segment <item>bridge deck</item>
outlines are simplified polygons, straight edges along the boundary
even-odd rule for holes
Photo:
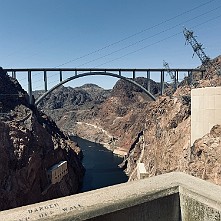
[[[193,72],[201,72],[203,77],[205,70],[202,69],[184,68],[162,69],[158,68],[154,69],[148,68],[140,68],[136,69],[128,68],[13,68],[7,69],[6,67],[5,71],[12,74],[12,78],[16,78],[16,72],[27,72],[28,84],[29,103],[33,105],[32,86],[32,72],[43,72],[44,76],[43,80],[44,82],[45,94],[41,99],[42,99],[50,92],[58,87],[58,86],[68,82],[69,81],[81,77],[91,75],[105,75],[120,78],[126,80],[135,85],[139,87],[155,101],[155,97],[151,94],[150,81],[150,73],[154,73],[159,74],[160,72],[160,88],[161,96],[164,92],[165,71],[166,72],[170,71],[174,72],[175,79],[174,83],[174,87],[177,88],[177,84],[179,79],[179,72],[187,72],[189,77],[193,78]],[[60,83],[48,91],[47,72],[59,72],[60,78]],[[137,72],[146,72],[147,78],[148,79],[147,88],[145,88],[137,83],[135,80]],[[63,81],[63,72],[74,72],[74,76],[67,79]],[[132,72],[132,79],[127,77],[122,76],[122,72]]]
[[[87,72],[94,71],[104,71],[112,72],[110,71],[117,72],[121,71],[124,72],[134,72],[132,71],[141,72],[147,72],[145,71],[156,72],[167,71],[167,69],[157,68],[152,68],[154,69],[148,68],[139,68],[135,69],[131,68],[13,68],[7,69],[7,68],[3,70],[5,70],[8,72],[25,72],[32,71],[30,72],[41,71],[89,71]],[[170,71],[186,72],[191,71],[197,72],[197,71],[201,72],[206,70],[202,69],[186,68],[171,68]]]

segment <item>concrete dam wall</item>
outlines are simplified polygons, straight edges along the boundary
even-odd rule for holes
[[[221,124],[221,87],[204,87],[206,88],[202,88],[192,89],[191,92],[191,146],[195,140],[202,137],[203,136],[209,132],[213,126],[217,124]]]

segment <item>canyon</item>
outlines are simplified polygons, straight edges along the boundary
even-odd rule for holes
[[[96,143],[102,144],[108,149],[124,156],[123,161],[120,165],[129,177],[129,181],[138,179],[137,174],[137,165],[143,162],[148,177],[175,171],[183,172],[217,184],[221,186],[221,125],[214,125],[210,132],[190,145],[191,98],[190,93],[193,88],[216,86],[221,86],[221,79],[212,66],[202,77],[200,73],[195,74],[192,83],[187,76],[180,82],[175,92],[171,84],[166,84],[165,93],[160,95],[160,84],[151,80],[151,93],[158,98],[154,102],[138,88],[122,80],[118,81],[112,90],[105,90],[96,85],[88,84],[75,88],[61,86],[46,98],[37,108],[28,103],[28,95],[21,87],[16,79],[10,78],[4,70],[0,68],[0,149],[1,153],[0,158],[0,209],[3,210],[34,203],[72,194],[79,192],[83,181],[84,169],[81,163],[82,153],[77,143],[70,140],[70,135],[74,135]],[[68,173],[57,183],[50,185],[47,175],[48,170],[61,162],[67,162]],[[146,78],[139,77],[135,80],[144,87],[147,83]],[[220,68],[221,64],[221,55],[212,61]],[[43,91],[35,91],[35,97],[39,96]]]
[[[40,107],[55,120],[61,129],[67,132],[89,140],[104,144],[105,147],[113,151],[120,150],[118,151],[125,154],[125,158],[121,166],[129,176],[129,180],[137,180],[137,175],[136,171],[138,162],[144,163],[148,177],[154,176],[173,171],[180,171],[215,183],[221,185],[220,161],[221,157],[219,151],[220,147],[220,126],[215,124],[210,133],[198,140],[191,146],[190,143],[191,99],[190,93],[193,88],[216,86],[221,86],[221,81],[220,76],[215,73],[216,71],[213,66],[206,71],[202,79],[201,73],[195,73],[193,77],[193,83],[187,76],[180,82],[178,88],[174,91],[172,85],[167,85],[164,95],[159,96],[159,85],[155,82],[151,82],[152,93],[157,97],[157,101],[152,101],[137,88],[122,80],[118,81],[112,90],[108,92],[106,97],[99,100],[100,95],[95,99],[86,100],[77,107],[76,102],[65,106],[65,115],[60,108],[56,109],[49,108],[45,101]],[[53,98],[67,89],[61,88],[46,99],[49,103],[53,103]],[[219,69],[221,65],[221,55],[212,61]],[[145,86],[145,78],[138,78],[137,81]],[[83,98],[88,98],[90,93],[83,89],[80,93],[85,94],[89,94]],[[94,85],[89,85],[92,87],[99,87]],[[104,89],[102,93],[106,93]]]

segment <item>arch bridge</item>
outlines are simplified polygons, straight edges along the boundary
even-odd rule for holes
[[[16,78],[18,72],[27,73],[29,99],[29,103],[37,105],[49,94],[57,88],[66,83],[73,80],[81,77],[98,75],[105,76],[109,76],[125,80],[137,86],[153,100],[156,98],[151,94],[151,86],[150,82],[152,74],[156,75],[160,75],[160,90],[161,96],[164,92],[165,78],[165,72],[169,71],[166,69],[117,69],[111,68],[107,69],[95,68],[15,68],[11,69],[3,69],[14,78]],[[45,93],[41,96],[34,102],[32,94],[32,86],[35,82],[32,82],[32,74],[37,72],[38,73],[43,73],[43,77],[42,81],[44,82],[44,89]],[[188,77],[193,78],[193,72],[201,72],[202,76],[206,70],[198,69],[188,69],[169,69],[173,72],[175,77],[174,81],[175,83],[175,87],[177,87],[180,72],[187,73]],[[53,87],[48,90],[48,80],[47,73],[50,72],[57,72],[59,75],[59,80],[60,82]],[[135,79],[138,73],[143,73],[145,78],[147,78],[147,86],[146,88],[136,82]],[[73,76],[65,79],[63,77],[66,72],[73,73]],[[128,78],[122,75],[124,73],[130,73]]]

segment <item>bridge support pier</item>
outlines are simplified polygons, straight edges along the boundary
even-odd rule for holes
[[[29,104],[33,104],[32,88],[31,71],[29,69],[28,74],[28,88],[29,100]]]
[[[175,76],[174,83],[174,89],[176,90],[177,89],[178,81],[178,71],[175,71],[175,75],[174,78]]]
[[[133,72],[133,81],[135,78],[135,69]]]
[[[192,85],[193,81],[193,75],[192,71],[188,71],[188,77],[190,81],[189,84]]]
[[[62,76],[62,71],[60,71],[60,81],[61,83],[63,79]]]
[[[16,78],[16,71],[12,71],[12,78]]]
[[[150,82],[150,71],[147,71],[147,89],[150,93],[150,85],[151,87]]]
[[[45,93],[47,90],[47,73],[48,72],[44,71],[44,81],[45,89]]]
[[[164,71],[161,71],[161,95],[165,94],[164,93]]]

